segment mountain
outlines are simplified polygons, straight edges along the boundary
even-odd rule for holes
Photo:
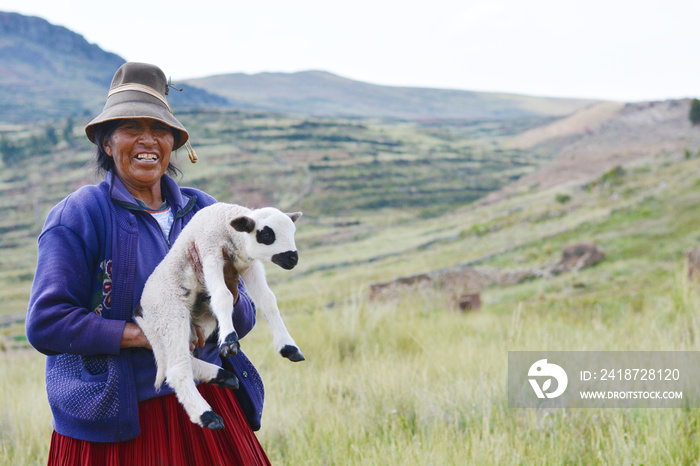
[[[69,114],[93,114],[103,105],[105,93],[114,72],[125,61],[120,56],[104,51],[94,44],[90,44],[81,36],[63,27],[53,25],[40,18],[0,12],[0,93],[0,101],[4,121],[23,122],[35,121],[55,117],[64,117]]]
[[[3,122],[31,122],[64,117],[68,115],[93,116],[101,110],[114,72],[126,61],[116,54],[103,51],[98,45],[91,44],[82,36],[64,27],[54,25],[41,18],[21,15],[16,13],[0,12],[0,105],[3,109],[0,118]],[[226,99],[189,86],[180,86],[185,88],[181,94],[174,91],[173,106],[189,107],[230,105]]]
[[[591,100],[536,97],[511,94],[442,89],[385,86],[356,81],[322,71],[313,70],[294,73],[268,73],[248,74],[238,73],[186,80],[185,82],[226,98],[242,107],[289,113],[325,116],[413,119],[458,119],[481,120],[510,119],[537,116],[564,116],[595,103]]]
[[[453,119],[488,120],[564,116],[597,102],[589,100],[552,98],[456,90],[384,86],[352,80],[322,71],[304,71],[295,73],[230,74],[192,79],[176,84],[183,92],[171,92],[169,98],[174,109],[219,108],[223,107],[320,116],[388,118],[415,120],[438,120]],[[100,112],[114,71],[125,61],[122,57],[105,51],[95,44],[91,44],[82,36],[63,27],[54,25],[43,19],[14,13],[0,12],[0,104],[3,108],[0,121],[8,123],[25,123],[65,117],[69,115],[88,117]]]

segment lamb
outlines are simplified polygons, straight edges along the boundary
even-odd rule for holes
[[[275,296],[266,282],[263,261],[275,263],[285,269],[293,269],[299,260],[294,238],[296,220],[301,216],[301,212],[287,214],[270,207],[253,210],[234,204],[216,203],[199,211],[184,228],[170,251],[147,280],[135,319],[152,346],[157,366],[155,386],[158,390],[166,378],[193,423],[211,429],[220,429],[224,427],[222,418],[216,414],[196,389],[195,379],[233,389],[238,388],[238,380],[234,374],[219,367],[196,358],[190,353],[189,346],[194,337],[194,325],[200,326],[205,338],[218,329],[219,354],[226,356],[237,354],[239,345],[232,319],[234,299],[224,280],[224,261],[229,258],[244,281],[249,295],[272,329],[274,349],[284,357],[296,362],[304,360],[304,356],[288,332],[281,318]],[[193,242],[200,256],[204,286],[186,253]]]

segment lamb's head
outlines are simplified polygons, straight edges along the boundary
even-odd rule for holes
[[[303,214],[301,212],[289,213],[284,213],[275,208],[267,207],[255,210],[248,216],[240,216],[231,221],[231,226],[237,231],[249,234],[247,245],[247,253],[254,259],[274,263],[287,270],[294,268],[299,260],[294,238],[295,230],[294,222]]]

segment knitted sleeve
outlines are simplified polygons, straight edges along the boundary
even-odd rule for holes
[[[254,304],[248,295],[242,279],[239,282],[239,299],[234,307],[233,320],[234,327],[239,338],[242,338],[250,332],[256,323],[256,309]]]
[[[64,201],[51,211],[39,240],[37,266],[31,292],[26,323],[27,338],[36,349],[47,355],[66,353],[86,355],[109,354],[119,354],[120,347],[125,321],[108,320],[89,310],[90,298],[95,273],[99,267],[99,250],[96,239],[100,237],[99,222],[91,221],[83,208],[70,209],[77,203]]]

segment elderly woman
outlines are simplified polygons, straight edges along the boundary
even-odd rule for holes
[[[97,165],[107,174],[99,185],[80,188],[53,208],[39,237],[38,262],[26,322],[27,338],[36,349],[47,355],[46,378],[48,398],[53,415],[53,433],[48,464],[122,465],[127,464],[270,464],[254,433],[259,428],[264,393],[260,376],[243,353],[224,359],[220,357],[215,342],[200,341],[194,355],[237,373],[242,388],[235,391],[204,384],[198,389],[225,421],[225,430],[213,431],[193,425],[167,385],[157,393],[153,386],[156,369],[149,343],[132,318],[147,278],[166,254],[184,226],[198,210],[215,202],[214,198],[196,189],[180,188],[169,175],[178,172],[171,162],[171,152],[187,144],[189,133],[173,115],[166,99],[168,85],[163,72],[156,66],[140,63],[126,63],[115,73],[103,112],[85,127],[87,136],[97,147]],[[247,334],[255,323],[255,308],[235,274],[227,273],[230,288],[239,298],[232,310],[239,337]]]

